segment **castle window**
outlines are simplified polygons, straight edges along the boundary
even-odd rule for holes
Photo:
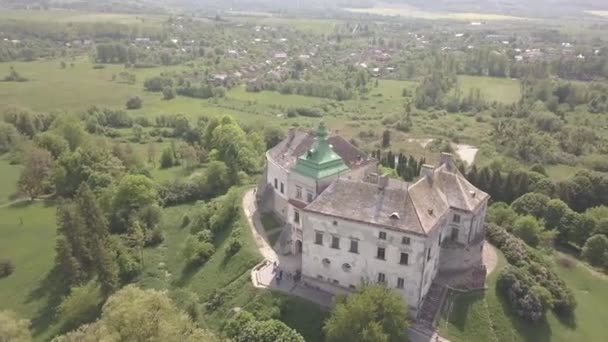
[[[358,241],[356,240],[350,240],[350,247],[349,252],[353,253],[358,254]]]
[[[331,248],[335,249],[339,249],[340,248],[339,246],[340,242],[339,237],[335,236],[332,236],[332,239]]]
[[[402,278],[398,278],[397,281],[397,288],[399,289],[403,289],[404,287],[404,279]]]
[[[274,188],[277,189],[278,189],[278,180],[276,177],[274,180]]]
[[[346,263],[345,262],[342,266],[343,271],[348,273],[350,272],[352,268],[350,264]]]
[[[298,210],[294,210],[294,222],[299,224],[300,222],[300,214]]]
[[[408,265],[409,258],[409,254],[407,253],[403,253],[403,251],[400,255],[400,262],[398,262],[402,265]]]
[[[456,223],[460,223],[461,218],[460,215],[456,214],[453,217],[453,222]]]
[[[377,250],[377,259],[384,260],[385,260],[385,248],[381,247],[378,247]]]
[[[428,248],[427,257],[427,261],[429,261],[431,257],[431,248]]]
[[[280,185],[280,190],[281,194],[284,194],[284,184],[282,181]]]
[[[381,232],[383,231],[379,232],[379,239],[384,240],[386,240],[387,236],[386,237],[386,232]]]
[[[337,221],[333,221],[333,225],[336,226],[338,225],[338,222]]]
[[[324,258],[322,261],[322,262],[325,267],[330,267],[328,266],[332,263],[331,262],[328,258]]]
[[[438,246],[440,246],[442,241],[442,235],[440,232],[438,240]]]
[[[319,232],[315,232],[315,244],[319,245],[323,245],[323,233]]]
[[[386,277],[384,273],[378,273],[378,283],[384,284],[386,281]]]
[[[402,237],[402,244],[406,245],[410,245],[410,241],[411,242],[409,237]]]
[[[339,281],[336,279],[334,279],[333,282],[335,284],[339,284]]]
[[[309,192],[307,192],[307,202],[312,202],[313,198],[313,194]]]
[[[295,194],[296,199],[302,199],[302,188],[300,186],[296,186],[296,196]]]

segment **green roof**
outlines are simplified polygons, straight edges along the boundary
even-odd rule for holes
[[[295,172],[307,177],[315,179],[321,179],[335,175],[347,170],[349,169],[344,163],[341,157],[334,152],[326,139],[327,135],[324,124],[320,123],[319,127],[315,135],[315,141],[310,150],[298,158],[296,164],[291,170]]]

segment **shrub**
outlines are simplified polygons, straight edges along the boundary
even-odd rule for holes
[[[189,216],[188,215],[184,215],[182,218],[181,228],[185,228],[186,227],[190,224],[191,220]]]
[[[0,260],[0,278],[2,278],[7,277],[13,273],[15,269],[15,265],[12,261],[7,259],[2,259],[4,260]]]
[[[497,280],[497,287],[502,294],[508,299],[514,313],[523,318],[530,321],[535,322],[541,319],[545,314],[550,305],[551,297],[547,290],[538,285],[523,269],[511,266],[507,266],[500,274]]]
[[[145,245],[148,247],[149,246],[154,246],[158,245],[163,242],[165,238],[164,235],[163,231],[159,228],[158,227],[148,232],[146,237],[146,241]]]
[[[174,99],[175,97],[175,92],[172,87],[168,86],[167,86],[163,88],[163,99],[168,100]]]
[[[568,256],[561,256],[557,258],[557,263],[561,266],[568,269],[573,269],[575,266],[576,268],[577,263],[576,259],[572,258]]]
[[[238,238],[231,237],[229,241],[225,251],[227,256],[229,257],[234,255],[241,249],[242,245],[242,244]]]
[[[583,248],[582,257],[586,260],[591,264],[595,266],[601,266],[608,267],[608,238],[603,235],[594,235],[587,240]]]
[[[189,236],[182,248],[181,254],[184,259],[188,265],[194,267],[201,266],[207,262],[209,258],[213,255],[215,251],[214,247],[211,243],[207,242],[203,242],[199,241],[197,237],[193,236]]]
[[[225,289],[214,289],[211,293],[207,299],[204,304],[205,309],[208,311],[213,311],[221,307],[224,303],[228,293]]]
[[[143,102],[139,97],[135,96],[128,99],[128,100],[126,103],[126,108],[130,110],[138,109],[142,108],[143,104]]]

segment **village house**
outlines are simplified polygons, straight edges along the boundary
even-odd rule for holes
[[[419,315],[426,297],[435,279],[441,277],[454,280],[473,281],[467,274],[485,274],[481,259],[485,230],[484,222],[489,196],[469,183],[458,170],[451,154],[443,153],[438,167],[424,165],[418,180],[412,183],[377,175],[378,162],[338,135],[328,135],[322,123],[314,134],[291,130],[287,138],[266,153],[266,167],[263,179],[258,188],[257,194],[260,211],[272,214],[285,224],[278,243],[280,252],[293,255],[301,265],[301,278],[306,284],[334,294],[347,293],[367,282],[380,283],[397,291],[407,303],[413,316]]]

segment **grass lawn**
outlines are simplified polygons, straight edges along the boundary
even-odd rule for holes
[[[53,307],[48,303],[58,300],[50,294],[50,287],[47,281],[47,275],[54,265],[56,227],[55,208],[44,203],[37,202],[33,204],[23,203],[8,207],[0,208],[0,258],[6,258],[12,260],[16,267],[15,273],[6,278],[0,279],[0,308],[15,311],[20,317],[29,319],[33,322],[31,328],[36,341],[45,341],[50,339],[53,329],[48,328],[55,312],[48,310]]]
[[[583,170],[585,168],[581,166],[557,165],[546,165],[545,169],[549,178],[555,181],[560,181],[568,179],[575,175],[579,170]]]
[[[521,96],[521,93],[519,81],[507,78],[500,78],[481,76],[474,76],[460,75],[458,78],[458,82],[464,96],[468,96],[470,89],[480,89],[482,95],[485,100],[491,102],[495,101],[508,104],[513,103],[519,100]]]
[[[522,321],[510,313],[508,305],[496,291],[495,285],[498,273],[507,263],[500,252],[497,270],[489,276],[488,289],[485,293],[469,294],[456,294],[451,297],[453,302],[452,309],[449,315],[445,314],[440,323],[440,333],[452,341],[564,341],[605,341],[605,323],[608,319],[608,314],[599,303],[608,303],[608,280],[593,274],[582,265],[576,267],[572,269],[567,269],[557,264],[555,269],[559,276],[573,289],[578,305],[575,311],[575,319],[573,323],[561,322],[555,314],[549,312],[545,321],[533,324]]]
[[[11,165],[9,162],[8,157],[8,155],[0,156],[0,205],[2,205],[11,202],[14,198],[18,190],[17,184],[20,174],[21,167],[18,165]]]

